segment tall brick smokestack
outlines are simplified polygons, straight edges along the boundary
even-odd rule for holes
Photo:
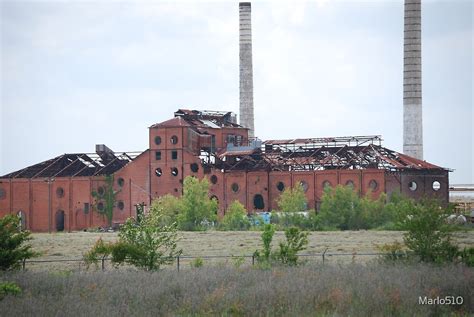
[[[422,78],[421,45],[421,0],[405,0],[404,11],[404,56],[403,103],[404,107],[403,118],[403,152],[408,155],[419,159],[423,159],[423,138],[422,115]]]
[[[240,30],[239,43],[240,51],[239,55],[240,61],[240,106],[239,110],[240,114],[240,124],[249,129],[249,137],[255,137],[254,128],[254,117],[253,94],[253,81],[252,58],[252,47],[251,24],[251,2],[239,2],[239,19],[240,25],[239,32]]]

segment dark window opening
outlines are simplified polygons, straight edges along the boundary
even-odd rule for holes
[[[123,178],[119,178],[117,182],[119,186],[119,187],[123,187],[124,185],[124,179]]]
[[[157,160],[161,160],[161,151],[156,151],[155,154],[155,159]]]
[[[199,166],[197,163],[192,163],[190,166],[191,171],[195,173],[198,172]]]
[[[219,206],[219,200],[217,196],[215,195],[213,195],[209,198],[212,200],[216,200],[216,201]],[[218,211],[216,208],[215,214],[217,215]]]
[[[162,169],[160,168],[156,168],[155,173],[155,175],[159,177],[162,176]]]
[[[123,210],[125,206],[123,201],[119,201],[117,205],[119,210]]]
[[[177,176],[178,174],[178,170],[176,167],[171,169],[171,173],[173,176]]]
[[[178,152],[176,151],[172,151],[171,153],[171,157],[174,161],[175,160],[178,158]]]
[[[210,178],[210,180],[212,184],[216,184],[218,181],[218,179],[216,175],[212,175]]]
[[[301,181],[300,184],[302,187],[305,193],[306,193],[309,187],[308,183],[304,181]]]
[[[263,210],[265,206],[264,204],[264,200],[262,195],[258,194],[257,193],[254,197],[253,204],[254,202],[254,208],[259,210]]]
[[[174,135],[173,135],[170,140],[171,144],[177,144],[178,142],[178,137]]]
[[[84,214],[88,214],[89,212],[90,204],[88,203],[84,203],[84,210],[83,208]]]
[[[156,136],[154,140],[156,145],[160,145],[161,143],[161,137],[160,136]]]
[[[0,199],[5,199],[6,197],[6,191],[2,188],[0,188]]]
[[[408,186],[411,191],[416,191],[417,189],[417,183],[413,181],[409,182]]]
[[[373,180],[372,179],[369,183],[369,187],[372,191],[376,191],[378,187],[378,185],[377,181]]]
[[[285,188],[285,186],[283,182],[278,182],[276,188],[277,186],[277,188],[281,193]]]
[[[56,214],[56,231],[64,231],[65,214],[63,210],[59,210]]]
[[[24,212],[20,210],[17,214],[20,219],[20,229],[22,230],[26,230],[26,216],[25,212]]]
[[[62,198],[64,195],[64,189],[62,187],[58,187],[56,191],[56,194],[58,198]]]
[[[233,183],[231,186],[231,190],[235,193],[237,193],[239,190],[239,185],[237,183]]]
[[[103,202],[99,202],[97,205],[97,210],[99,211],[103,211],[105,207]]]
[[[355,188],[355,185],[353,181],[352,180],[348,180],[345,185],[350,188],[353,189]]]
[[[102,186],[98,187],[98,188],[97,192],[99,196],[103,196],[105,193],[105,188]]]

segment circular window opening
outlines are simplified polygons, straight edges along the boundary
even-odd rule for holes
[[[162,140],[160,136],[156,136],[154,140],[156,145],[160,145]]]
[[[301,181],[300,184],[302,187],[305,193],[306,191],[307,193],[307,191],[309,187],[308,183],[304,181]]]
[[[378,187],[378,185],[377,181],[373,180],[372,179],[369,183],[369,187],[372,191],[376,191]]]
[[[210,180],[212,184],[216,184],[218,180],[217,176],[216,175],[212,175],[210,178]]]
[[[413,181],[409,182],[408,186],[411,191],[416,191],[417,189],[417,183]]]
[[[353,189],[355,188],[355,185],[353,181],[352,180],[348,180],[345,185],[350,188]]]
[[[161,168],[157,168],[155,171],[155,175],[159,177],[162,176],[162,169]]]
[[[278,191],[282,192],[285,188],[285,186],[283,182],[278,182],[276,186],[278,190]]]
[[[124,179],[123,178],[119,178],[117,181],[117,184],[120,186],[118,187],[123,187],[124,185]]]
[[[239,190],[239,185],[237,183],[233,183],[231,186],[231,190],[235,193],[237,193]]]
[[[102,186],[98,187],[98,188],[97,192],[99,196],[103,196],[105,194],[105,190],[103,186]]]
[[[173,176],[177,176],[178,174],[178,169],[175,167],[171,169],[171,173]]]
[[[432,187],[434,191],[438,191],[441,187],[441,185],[439,181],[435,181],[432,183]]]
[[[6,191],[2,188],[0,188],[0,199],[5,199],[6,195]]]
[[[198,172],[199,167],[197,163],[192,163],[190,166],[191,171],[195,173]]]
[[[64,189],[62,187],[58,187],[56,190],[56,194],[58,198],[62,198],[64,195]]]
[[[119,210],[123,210],[125,206],[123,201],[119,201],[117,205],[119,209]]]
[[[264,200],[262,195],[260,194],[256,194],[254,197],[254,208],[257,209],[261,210],[264,209]]]
[[[177,144],[178,142],[178,137],[174,135],[173,135],[170,140],[171,144]]]
[[[332,186],[330,181],[327,180],[322,183],[324,189],[328,188]]]
[[[103,211],[104,210],[104,206],[103,202],[99,202],[97,205],[98,212],[99,211]]]

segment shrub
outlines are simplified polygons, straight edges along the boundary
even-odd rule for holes
[[[219,228],[223,230],[247,230],[250,228],[251,224],[246,211],[243,205],[238,201],[234,201],[229,207],[225,215],[220,223]]]
[[[21,294],[21,289],[16,283],[10,282],[0,282],[0,300],[1,300],[7,295],[16,295]]]
[[[290,227],[296,227],[302,230],[320,230],[320,219],[314,210],[307,210],[308,215],[306,216],[300,213],[291,212],[283,213],[272,213],[271,218],[271,223],[276,225],[278,230],[284,230]]]
[[[193,176],[189,176],[184,179],[183,188],[184,192],[181,201],[181,212],[177,218],[180,229],[185,230],[201,230],[207,227],[202,223],[209,222],[213,222],[216,218],[218,204],[215,199],[209,199],[208,195],[209,189],[209,184],[207,179],[199,180]]]
[[[193,268],[198,268],[203,267],[204,263],[203,259],[199,257],[197,258],[196,258],[192,261],[190,262],[190,266]]]
[[[303,185],[300,183],[293,188],[286,188],[280,196],[277,201],[278,206],[281,211],[286,212],[298,212],[306,210],[307,206],[307,201],[304,190]]]
[[[263,250],[256,250],[254,254],[258,262],[265,265],[265,264],[269,264],[271,259],[271,245],[275,231],[275,229],[274,225],[270,224],[265,224],[263,228],[263,233],[262,231],[261,237],[263,244]]]
[[[466,246],[463,250],[459,251],[458,255],[459,255],[461,262],[470,267],[474,267],[474,247],[466,248]]]
[[[285,231],[286,242],[280,242],[279,246],[279,250],[277,254],[276,253],[276,258],[280,260],[282,264],[293,266],[297,264],[298,258],[297,253],[305,249],[308,243],[308,238],[307,240],[308,232],[301,232],[298,228],[294,227],[286,230]]]
[[[409,254],[407,251],[406,246],[398,241],[396,241],[390,244],[389,243],[381,245],[382,246],[377,245],[376,248],[382,253],[383,253],[380,257],[383,263],[384,262],[390,262],[402,260],[407,260],[409,256]]]
[[[457,247],[451,243],[451,234],[454,227],[446,223],[446,217],[445,210],[441,208],[437,202],[433,200],[426,200],[416,203],[411,200],[404,200],[399,203],[405,208],[399,209],[398,218],[398,224],[401,229],[406,230],[404,234],[404,243],[422,262],[441,262],[452,261],[457,257],[458,251]]]
[[[160,226],[168,226],[176,222],[181,209],[181,203],[180,199],[170,194],[165,195],[153,200],[150,209],[150,213],[154,223]]]
[[[0,219],[0,270],[11,270],[20,268],[20,261],[34,257],[39,254],[33,251],[32,250],[32,246],[26,242],[31,240],[30,231],[21,231],[21,221],[20,217],[13,215],[7,215]]]
[[[99,238],[94,245],[91,250],[90,250],[84,254],[84,261],[86,264],[88,268],[90,264],[95,264],[96,268],[97,267],[99,260],[103,260],[107,258],[112,252],[114,244],[110,243],[106,243],[101,239],[103,238]]]

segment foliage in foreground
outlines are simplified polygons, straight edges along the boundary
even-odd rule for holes
[[[17,295],[21,294],[22,290],[21,289],[16,283],[10,282],[0,282],[0,300],[2,300],[5,296],[10,295]]]
[[[283,212],[301,212],[307,210],[307,199],[304,190],[303,186],[300,182],[293,188],[286,188],[283,192],[278,198],[277,202],[279,209]]]
[[[25,230],[21,231],[21,217],[14,215],[6,215],[0,219],[0,270],[11,270],[20,268],[20,261],[39,255],[36,252],[32,251],[32,246],[26,242],[31,241],[30,232]]]
[[[161,266],[172,263],[175,259],[183,251],[177,249],[177,230],[176,225],[166,226],[161,226],[159,218],[148,214],[136,221],[130,217],[121,228],[119,234],[119,241],[114,243],[106,243],[99,239],[91,250],[84,255],[84,260],[88,265],[93,263],[97,265],[98,259],[104,259],[110,255],[114,265],[129,264],[148,271],[154,271],[159,270]]]
[[[231,204],[228,208],[225,215],[222,219],[219,224],[219,229],[224,230],[247,230],[251,227],[251,223],[247,215],[245,208],[239,201],[235,200]]]
[[[105,315],[120,316],[232,315],[253,316],[303,316],[326,315],[351,316],[428,316],[453,315],[460,316],[474,312],[474,298],[471,293],[474,282],[474,271],[461,265],[435,266],[424,264],[408,265],[368,265],[320,266],[310,265],[291,267],[278,267],[268,270],[248,268],[203,267],[199,269],[165,270],[155,273],[136,271],[73,273],[69,275],[62,275],[47,273],[22,272],[9,274],[5,276],[27,291],[17,296],[7,296],[0,303],[1,314],[7,316],[101,316]],[[419,299],[428,298],[463,297],[462,305],[419,305]]]

